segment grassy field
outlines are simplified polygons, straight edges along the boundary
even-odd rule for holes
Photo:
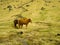
[[[0,0],[0,45],[60,45],[60,0]],[[27,26],[27,30],[25,26],[24,25],[22,29],[18,29],[14,28],[13,21],[15,18],[19,18],[20,15],[24,16],[22,17],[31,18],[32,19],[32,23],[29,23],[28,28]],[[23,32],[23,34],[20,33]]]

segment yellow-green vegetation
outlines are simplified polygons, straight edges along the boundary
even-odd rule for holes
[[[0,45],[60,45],[60,0],[0,0]],[[32,23],[29,23],[28,28],[27,26],[27,30],[25,26],[21,29],[18,29],[14,28],[13,20],[17,18],[19,18],[20,15],[24,16],[22,17],[31,18],[32,19]]]

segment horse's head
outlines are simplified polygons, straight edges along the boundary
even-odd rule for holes
[[[30,19],[27,20],[32,23],[32,20]]]

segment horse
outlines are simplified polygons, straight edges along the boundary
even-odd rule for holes
[[[14,27],[17,28],[18,20],[19,19],[15,19],[14,22]]]
[[[18,24],[20,29],[20,26],[22,29],[23,25],[26,25],[26,29],[30,21],[31,22],[32,22],[31,19],[26,19],[28,18],[24,19],[19,19]]]
[[[20,19],[16,19],[14,20],[14,24],[15,28],[17,28],[16,24],[17,26],[17,23],[19,28],[21,28],[24,26],[22,25],[26,25],[26,29],[30,21],[31,22],[33,21],[29,18],[30,19],[25,18],[21,18]]]

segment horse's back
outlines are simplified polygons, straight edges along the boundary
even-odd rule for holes
[[[28,24],[29,23],[29,19],[25,18],[21,18],[23,19],[19,19],[19,23],[22,24]]]

